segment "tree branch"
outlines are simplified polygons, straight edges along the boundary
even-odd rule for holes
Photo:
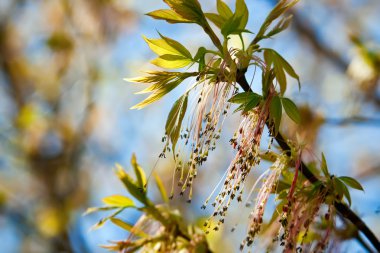
[[[336,202],[335,201],[334,205],[340,215],[350,221],[355,225],[357,229],[363,233],[371,243],[376,250],[380,252],[380,242],[369,228],[360,217],[355,214],[348,206],[342,203]],[[241,86],[244,91],[248,92],[252,92],[252,91],[246,79],[245,75],[246,69],[237,71],[237,78],[236,82]],[[312,172],[305,163],[301,160],[301,171],[304,176],[312,183],[318,182],[319,180]],[[274,137],[282,150],[290,155],[291,148],[287,143],[281,133],[279,133]],[[359,242],[363,241],[357,238]]]

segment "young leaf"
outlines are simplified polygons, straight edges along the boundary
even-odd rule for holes
[[[278,133],[281,121],[282,113],[282,107],[280,99],[278,96],[274,96],[272,99],[270,106],[270,118],[271,118],[275,128],[275,136]]]
[[[200,4],[197,0],[164,0],[165,3],[175,12],[183,18],[187,20],[189,20],[202,26],[206,22],[205,17]]]
[[[116,173],[119,178],[127,189],[129,193],[139,201],[144,204],[148,206],[149,202],[147,198],[146,193],[142,191],[142,190],[137,184],[123,169],[119,164],[116,164]]]
[[[167,193],[161,179],[157,173],[154,173],[154,176],[157,187],[158,188],[162,198],[165,203],[168,203],[169,201],[169,197],[168,199]]]
[[[159,67],[169,69],[176,69],[185,67],[192,63],[192,60],[184,57],[183,56],[173,55],[165,54],[167,55],[163,55],[151,61],[151,63]]]
[[[146,190],[146,176],[144,171],[139,165],[137,162],[137,160],[135,154],[133,154],[131,160],[131,164],[135,172],[137,180],[138,185],[142,188],[140,189]]]
[[[244,104],[245,106],[243,109],[244,114],[245,113],[251,110],[257,106],[260,102],[262,99],[263,98],[259,95],[257,96],[252,96],[252,97],[249,101],[248,103]]]
[[[172,148],[174,154],[175,152],[175,147],[179,137],[183,119],[187,109],[188,98],[188,94],[186,92],[186,94],[180,97],[174,104],[168,116],[165,127],[166,132],[170,139],[172,143]]]
[[[244,0],[236,0],[235,14],[236,16],[240,21],[238,27],[239,30],[244,30],[246,26],[248,21],[249,15],[248,9]]]
[[[259,31],[256,35],[256,36],[252,42],[252,44],[256,44],[257,43],[262,39],[263,39],[270,36],[265,35],[266,32],[274,20],[275,20],[283,14],[290,8],[296,4],[299,0],[289,0],[291,1],[285,0],[280,0],[277,5],[273,8],[266,18],[259,30]]]
[[[166,9],[162,9],[154,11],[145,14],[155,19],[164,20],[168,22],[169,23],[193,23],[193,21],[186,19],[177,14],[175,11]]]
[[[133,109],[141,109],[154,102],[159,100],[160,99],[176,87],[184,80],[180,79],[177,79],[173,81],[168,83],[163,83],[159,86],[163,86],[158,89],[153,91],[153,93],[144,100],[141,102],[130,108]]]
[[[278,22],[274,28],[265,35],[265,38],[269,38],[287,29],[290,24],[292,19],[292,15],[290,15],[288,16],[283,18]]]
[[[235,34],[239,33],[240,30],[239,29],[242,17],[239,17],[235,14],[229,18],[223,25],[221,29],[221,32],[224,37],[229,37],[227,36],[231,34]]]
[[[269,67],[273,64],[274,66],[276,77],[281,87],[281,91],[282,95],[285,92],[286,88],[286,79],[284,75],[284,71],[290,76],[297,80],[298,82],[299,87],[300,89],[300,84],[299,77],[296,73],[291,65],[278,53],[275,50],[266,48],[264,52],[264,57],[268,67]]]
[[[284,70],[283,69],[281,65],[281,61],[280,63],[277,58],[274,58],[274,70],[276,77],[277,80],[280,86],[280,92],[282,96],[285,92],[287,87],[287,81]]]
[[[243,104],[247,103],[251,100],[256,98],[260,98],[262,97],[258,94],[253,92],[243,92],[235,95],[227,101],[229,102],[239,104]]]
[[[113,207],[120,207],[125,208],[130,207],[134,207],[134,203],[133,202],[130,198],[120,195],[112,195],[102,199],[103,202],[107,205]]]
[[[349,206],[351,206],[351,197],[349,191],[347,187],[339,178],[335,177],[334,176],[334,181],[336,186],[337,186],[339,194],[345,196],[348,202]]]
[[[295,123],[299,124],[301,121],[301,117],[297,107],[293,101],[287,98],[282,97],[281,100],[283,106],[286,113]]]
[[[100,211],[107,211],[117,209],[120,207],[110,206],[105,206],[103,207],[93,207],[87,208],[87,210],[82,214],[84,215],[88,215],[88,214]]]
[[[226,20],[230,18],[233,14],[233,12],[231,10],[228,5],[221,0],[217,0],[217,10],[219,14],[222,18]]]
[[[225,19],[221,16],[217,14],[213,13],[205,13],[206,18],[210,20],[212,22],[220,29],[222,29],[223,26],[227,20],[228,19]]]
[[[136,227],[136,226],[122,220],[117,218],[112,217],[111,219],[110,217],[110,221],[114,224],[127,231],[128,231],[133,234],[140,237],[147,237],[148,235],[144,232]]]
[[[355,189],[359,190],[364,191],[364,190],[361,184],[355,179],[351,177],[343,176],[342,176],[338,178],[342,181],[348,186]]]
[[[324,175],[326,178],[330,178],[330,174],[328,170],[327,163],[323,152],[322,154],[321,169],[324,174]]]
[[[91,230],[93,230],[97,229],[101,227],[110,219],[114,217],[124,210],[124,208],[119,208],[119,209],[110,215],[104,218],[103,218],[97,223],[91,227]]]
[[[132,79],[125,79],[128,81],[143,83],[152,83],[152,85],[145,89],[137,93],[142,93],[153,92],[150,96],[130,109],[141,109],[146,106],[158,100],[168,93],[189,77],[198,75],[198,72],[179,72],[157,71],[151,71],[153,72],[148,72],[149,76]]]

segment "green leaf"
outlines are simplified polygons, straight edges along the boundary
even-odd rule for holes
[[[344,189],[343,189],[345,185],[344,186],[343,182],[338,179],[339,178],[333,177],[334,186],[336,187],[334,187],[335,193],[334,192],[336,198],[337,197],[339,201],[343,198],[344,193]]]
[[[222,28],[226,21],[226,19],[225,19],[221,16],[217,14],[213,13],[205,13],[206,18],[208,19],[212,22],[220,29],[222,29]]]
[[[151,61],[151,63],[159,67],[165,68],[168,69],[176,69],[185,67],[192,63],[192,60],[184,57],[182,56],[172,55],[166,54],[168,55],[163,55]]]
[[[119,178],[127,189],[130,194],[139,201],[144,204],[147,205],[149,204],[146,194],[137,184],[123,169],[119,164],[116,164],[116,173]]]
[[[245,105],[243,109],[243,111],[244,113],[249,111],[256,107],[260,102],[262,99],[263,98],[259,95],[257,96],[255,96],[250,99],[248,103],[244,104]]]
[[[338,189],[339,193],[343,195],[347,200],[350,207],[351,205],[351,198],[350,193],[346,185],[338,178],[334,177],[334,181]]]
[[[168,22],[169,23],[193,23],[193,21],[186,19],[177,14],[175,11],[166,9],[162,9],[154,11],[145,14],[155,19],[164,20]]]
[[[235,14],[236,16],[240,21],[237,29],[244,30],[246,26],[248,21],[249,15],[248,9],[244,0],[236,0]]]
[[[300,84],[299,77],[296,73],[291,65],[277,52],[275,50],[266,48],[265,50],[264,48],[264,58],[267,64],[268,69],[273,63],[275,72],[276,78],[280,84],[281,92],[283,95],[286,89],[286,78],[284,74],[284,71],[290,76],[297,80],[298,82],[299,87],[300,89]]]
[[[194,61],[198,61],[199,66],[198,68],[198,72],[203,72],[206,66],[205,60],[205,56],[207,52],[207,49],[204,47],[200,47],[197,52],[195,56],[194,57]]]
[[[280,86],[280,92],[282,96],[285,92],[287,87],[287,81],[284,70],[283,69],[280,62],[279,62],[277,58],[274,58],[274,73],[275,71],[276,78]]]
[[[242,17],[239,17],[234,14],[234,15],[229,18],[223,25],[221,29],[221,32],[222,34],[225,38],[229,36],[227,35],[233,34],[237,34],[239,30],[239,26],[241,22]]]
[[[336,177],[335,178],[334,176],[333,181],[334,179],[335,189],[338,194],[339,200],[341,200],[343,196],[347,199],[349,206],[351,206],[351,197],[349,191],[347,187],[344,183],[343,181]]]
[[[253,92],[243,92],[235,95],[231,98],[230,97],[229,102],[238,104],[242,104],[235,110],[235,112],[238,111],[243,110],[243,112],[247,112],[255,107],[259,104],[263,97],[258,94]]]
[[[259,94],[252,92],[243,92],[235,95],[227,101],[232,103],[241,104],[248,103],[250,100],[258,98],[262,98],[261,97]]]
[[[188,98],[188,94],[186,92],[186,94],[180,97],[174,104],[168,116],[165,127],[166,133],[169,137],[172,143],[172,148],[174,154],[175,152],[175,147],[179,137],[183,119],[187,109]]]
[[[327,163],[323,152],[322,154],[321,169],[324,174],[326,178],[330,178],[330,174],[328,170]]]
[[[103,202],[107,205],[113,207],[120,207],[125,208],[130,207],[134,207],[134,203],[133,202],[130,198],[120,195],[112,195],[102,199]]]
[[[288,98],[283,97],[281,100],[283,106],[286,113],[295,123],[300,124],[301,120],[301,117],[298,109],[294,102]]]
[[[141,168],[137,162],[137,160],[135,154],[132,154],[131,163],[132,166],[135,172],[137,180],[138,185],[145,191],[146,189],[146,183],[147,185],[146,176],[144,170]]]
[[[169,201],[169,197],[168,199],[167,193],[165,189],[164,185],[161,179],[156,172],[155,174],[154,172],[154,176],[157,187],[158,188],[162,198],[165,203],[168,203]]]
[[[220,0],[217,0],[217,10],[220,16],[226,20],[232,16],[233,14],[233,13],[227,4]]]
[[[364,191],[364,190],[361,184],[355,179],[351,177],[343,176],[339,177],[340,180],[344,182],[347,186],[351,187],[351,188],[359,190]]]
[[[275,131],[275,136],[278,133],[281,121],[282,113],[282,107],[280,99],[278,96],[274,96],[271,101],[270,108],[270,118],[271,118],[274,125]]]

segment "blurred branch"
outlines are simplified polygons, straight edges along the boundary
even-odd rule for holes
[[[376,126],[380,126],[380,118],[371,118],[360,116],[352,116],[354,117],[344,118],[324,118],[324,123],[326,124],[342,126],[353,124],[369,125]]]
[[[310,22],[306,19],[300,17],[300,14],[293,10],[289,11],[293,16],[292,26],[297,33],[306,41],[310,44],[316,53],[325,57],[343,72],[347,71],[348,64],[338,53],[324,45],[316,35],[315,29],[312,26]]]

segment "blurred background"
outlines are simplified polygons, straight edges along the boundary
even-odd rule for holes
[[[166,6],[159,0],[0,0],[0,252],[8,253],[81,252],[106,252],[98,246],[112,240],[125,239],[127,233],[107,223],[102,229],[92,231],[88,230],[103,214],[81,216],[87,207],[100,205],[102,197],[112,194],[125,194],[112,169],[116,162],[128,168],[131,155],[134,151],[148,174],[154,167],[170,190],[173,165],[171,159],[158,160],[166,118],[171,106],[183,89],[176,90],[167,97],[142,111],[128,110],[144,97],[132,95],[142,87],[125,82],[122,78],[140,76],[143,70],[153,69],[148,62],[154,57],[140,35],[157,38],[157,31],[182,42],[194,54],[198,47],[212,44],[195,25],[170,25],[162,21],[154,21],[143,14]],[[294,19],[291,29],[264,44],[279,51],[294,67],[300,76],[302,88],[299,93],[296,83],[292,83],[286,95],[295,100],[301,109],[303,121],[299,127],[287,120],[282,125],[282,132],[294,140],[296,131],[306,143],[310,160],[325,153],[332,174],[354,176],[364,185],[365,193],[352,191],[353,208],[380,238],[380,200],[378,196],[380,189],[380,90],[379,86],[380,66],[380,0],[302,0],[293,11]],[[194,222],[211,214],[211,207],[202,212],[200,206],[219,180],[234,154],[228,142],[236,127],[238,115],[233,115],[227,121],[216,151],[210,155],[208,162],[201,167],[196,183],[193,204],[187,204],[186,199],[176,195],[172,201],[173,205],[181,210],[189,221]],[[210,236],[211,247],[217,252],[236,252],[246,227],[242,209],[237,206],[229,214],[230,219],[223,230]],[[250,12],[249,30],[255,32],[276,1],[255,0],[247,2]],[[349,252],[364,252],[354,240],[341,246]],[[200,1],[205,11],[214,11],[214,1]],[[124,212],[123,217],[131,223],[138,218],[138,213]],[[262,164],[253,174],[251,184],[268,165]],[[241,232],[230,233],[230,226],[239,221]],[[152,187],[152,197],[158,196]],[[247,35],[246,40],[252,39],[252,35]],[[232,7],[235,1],[227,1]],[[249,208],[243,212],[248,216]]]

